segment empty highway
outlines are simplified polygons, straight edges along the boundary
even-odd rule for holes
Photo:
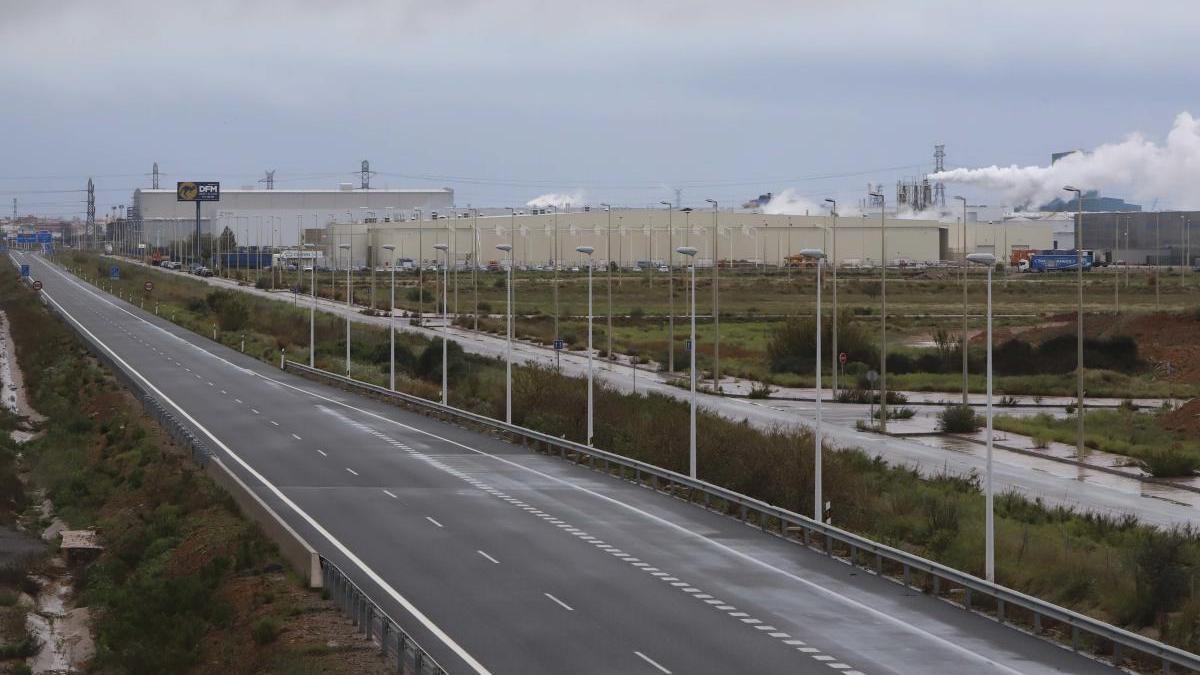
[[[498,440],[295,376],[207,340],[93,288],[36,256],[16,253],[13,258],[31,265],[46,298],[177,416],[188,421],[209,446],[315,547],[349,573],[451,673],[1051,673],[1111,673],[1110,667],[678,500]]]

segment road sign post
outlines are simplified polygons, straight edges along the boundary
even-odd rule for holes
[[[152,281],[147,281],[143,283],[143,287],[146,293],[152,292],[154,288],[154,285]]]
[[[109,272],[109,278],[113,280],[120,280],[120,267],[117,265],[111,265]]]
[[[27,264],[20,264],[20,278],[26,278],[30,277],[30,266]]]
[[[559,351],[563,350],[565,347],[565,341],[562,339],[557,339],[553,341],[553,346],[554,350]]]
[[[33,290],[38,291],[42,290],[44,284],[39,280],[35,280],[32,284]]]

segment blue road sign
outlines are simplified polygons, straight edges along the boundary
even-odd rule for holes
[[[691,339],[687,339],[685,342],[685,351],[690,352],[692,348],[692,343]]]
[[[118,265],[114,265],[110,267],[109,273],[110,279],[120,279],[120,269]]]
[[[20,277],[25,278],[30,277],[30,266],[27,264],[21,264],[20,267]]]
[[[564,349],[565,345],[565,341],[561,339],[556,339],[553,343],[553,348],[560,351]]]
[[[53,240],[51,232],[47,231],[38,231],[35,236],[36,238],[36,243],[45,244],[52,243]]]
[[[27,232],[25,233],[17,233],[16,238],[16,243],[20,245],[30,245],[36,243],[36,234]]]

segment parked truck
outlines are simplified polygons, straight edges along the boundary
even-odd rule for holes
[[[1029,254],[1027,258],[1019,263],[1018,271],[1039,273],[1057,271],[1075,271],[1079,255],[1075,250],[1068,251],[1040,251]],[[1082,252],[1083,271],[1090,271],[1094,264],[1094,252],[1089,249]]]

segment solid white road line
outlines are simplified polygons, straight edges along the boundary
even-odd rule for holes
[[[426,519],[437,527],[442,528],[444,527],[441,523],[431,517],[427,516],[426,515]]]
[[[634,653],[636,655],[659,671],[667,675],[670,675],[672,671],[667,669],[641,652],[635,650]]]
[[[476,550],[479,554],[491,562],[495,564],[499,564],[499,561],[485,552],[481,550]]]
[[[165,403],[177,410],[183,418],[201,431],[232,459],[276,496],[279,500],[293,511],[398,603],[448,648],[479,675],[490,675],[490,671],[478,661],[407,599],[311,516],[209,430],[135,368],[123,359],[110,347],[89,330],[47,292],[43,290],[43,296],[104,350],[130,374],[138,379]],[[64,278],[67,276],[52,266],[50,268]],[[137,317],[144,322],[161,330],[157,325]],[[112,302],[104,301],[115,307]]]
[[[545,596],[568,611],[574,611],[574,609],[553,595],[549,593],[544,593]]]

